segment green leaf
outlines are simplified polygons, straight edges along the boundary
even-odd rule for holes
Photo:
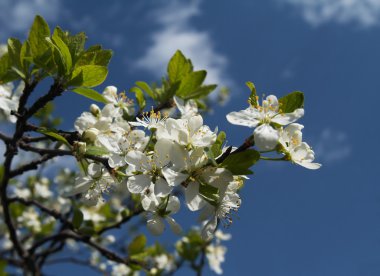
[[[48,129],[40,128],[36,131],[38,132],[53,138],[63,143],[69,147],[70,149],[71,147],[71,146],[67,140],[62,136],[58,134],[55,130],[51,129]]]
[[[215,142],[211,147],[211,151],[212,151],[214,157],[215,157],[219,156],[222,152],[222,148],[223,144],[225,141],[226,137],[226,133],[222,131],[220,131]]]
[[[94,65],[107,66],[112,56],[112,51],[110,50],[100,50],[102,49],[94,51],[95,50],[90,51],[86,51],[86,52],[82,54],[76,63],[76,67],[86,65]]]
[[[9,55],[10,54],[6,53],[4,55],[0,57],[0,84],[10,82],[16,80],[20,78],[18,74],[11,70],[10,64]]]
[[[203,198],[212,205],[215,206],[218,204],[219,200],[219,189],[215,187],[208,184],[204,183],[200,181],[199,192],[200,196]]]
[[[74,211],[72,222],[75,229],[79,229],[83,221],[83,214],[80,209],[75,208]]]
[[[216,89],[217,85],[205,85],[198,88],[198,89],[187,95],[184,99],[197,99],[205,97],[209,94]]]
[[[107,155],[109,152],[105,149],[101,147],[93,146],[87,146],[86,149],[86,154],[88,154],[98,156]]]
[[[225,168],[232,172],[235,175],[242,175],[253,174],[251,173],[253,172],[248,169],[258,161],[260,157],[260,153],[257,151],[253,149],[249,149],[235,154],[233,153],[228,156],[220,165],[220,166]]]
[[[9,38],[8,41],[8,50],[10,66],[19,69],[23,68],[21,66],[20,54],[22,46],[21,42],[18,39],[14,38]]]
[[[107,67],[103,66],[95,65],[83,65],[85,66],[80,66],[75,68],[72,74],[72,76],[71,80],[68,84],[68,86],[80,86],[89,87],[89,88],[97,86],[104,82],[107,76],[108,72],[108,71]],[[73,80],[77,81],[77,76],[81,76],[81,83],[75,82]]]
[[[257,96],[257,94],[255,86],[252,82],[246,82],[247,87],[250,89],[251,93],[249,97],[249,104],[254,107],[258,107]]]
[[[48,43],[52,41],[52,46],[54,47],[58,54],[58,58],[56,58],[56,63],[57,61],[58,66],[62,67],[62,71],[61,74],[67,75],[70,73],[72,65],[72,61],[71,54],[69,48],[66,44],[61,38],[60,36],[64,35],[63,33],[62,35],[62,30],[58,28],[55,28],[51,41],[50,38],[47,38]]]
[[[138,104],[140,108],[140,110],[143,110],[145,108],[146,104],[146,102],[143,91],[140,88],[136,87],[132,87],[129,91],[135,93],[136,99]]]
[[[207,73],[205,70],[200,70],[202,71],[198,71],[192,72],[184,77],[181,81],[180,87],[176,93],[176,95],[177,95],[183,98],[187,97],[193,93],[198,89],[199,89],[206,77]]]
[[[181,51],[177,50],[173,57],[169,61],[167,70],[170,83],[174,83],[181,80],[182,78],[193,71],[193,67],[190,60],[185,57],[182,53]]]
[[[103,95],[92,89],[83,87],[78,87],[73,89],[72,90],[72,91],[78,94],[93,100],[99,102],[103,103],[107,103],[107,102],[103,96]]]
[[[130,256],[138,254],[144,251],[144,249],[146,245],[147,240],[145,236],[146,235],[141,234],[141,235],[136,236],[133,240],[128,246],[128,253]]]
[[[280,109],[282,113],[290,113],[294,111],[299,108],[303,108],[304,104],[304,95],[303,93],[299,91],[295,91],[279,99]]]
[[[70,50],[72,61],[73,59],[73,64],[77,64],[76,63],[81,54],[83,53],[84,49],[84,45],[86,42],[86,40],[87,38],[85,33],[82,32],[75,35],[66,35],[66,37],[67,38],[62,40],[65,41],[66,45],[68,45]]]
[[[37,58],[43,56],[47,50],[51,48],[49,44],[46,40],[47,37],[50,37],[50,30],[48,25],[46,22],[41,16],[37,15],[34,20],[33,24],[29,33],[28,41],[29,41],[32,54],[34,58]]]
[[[27,73],[29,70],[30,64],[31,66],[32,56],[30,46],[30,44],[28,40],[26,40],[22,45],[20,53],[20,57],[21,67],[25,70],[23,71]]]
[[[141,81],[137,81],[135,84],[151,97],[152,99],[156,99],[157,98],[155,94],[148,84],[145,82]]]

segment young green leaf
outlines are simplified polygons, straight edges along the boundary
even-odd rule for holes
[[[212,151],[214,157],[215,157],[219,156],[222,152],[223,143],[225,142],[226,137],[226,133],[222,131],[219,133],[215,142],[211,147],[211,151]]]
[[[46,40],[47,37],[50,37],[50,30],[48,25],[44,19],[41,16],[37,15],[34,20],[33,24],[30,30],[28,39],[33,57],[36,58],[43,56],[47,50],[51,47],[47,41]]]
[[[140,88],[136,87],[132,87],[129,91],[135,93],[136,99],[138,104],[140,108],[140,110],[143,110],[145,108],[146,104],[146,102],[143,91]]]
[[[93,146],[87,146],[86,149],[86,154],[97,156],[100,156],[108,154],[109,152],[105,149],[101,147]]]
[[[173,57],[169,61],[167,70],[170,83],[174,83],[181,80],[182,78],[193,71],[193,67],[190,60],[186,59],[186,58],[182,53],[181,51],[177,50]]]
[[[253,174],[251,173],[253,172],[248,169],[258,161],[260,157],[260,153],[257,151],[253,149],[249,149],[235,154],[233,153],[228,156],[220,165],[220,166],[225,168],[232,172],[235,175],[240,175]]]
[[[60,33],[60,29],[56,28],[52,36],[52,40],[55,44],[53,45],[58,52],[59,53],[60,61],[57,61],[62,64],[64,70],[63,74],[67,75],[70,73],[72,66],[72,59],[70,51],[68,47],[62,39],[61,40]]]
[[[258,105],[258,103],[257,99],[258,99],[256,90],[255,85],[251,82],[246,82],[247,87],[250,89],[251,93],[249,97],[249,104],[254,107],[257,107]]]
[[[280,108],[283,113],[290,113],[294,111],[299,108],[303,108],[304,104],[304,95],[302,92],[296,91],[295,91],[279,99]]]
[[[79,229],[83,221],[83,216],[84,218],[83,214],[80,209],[75,208],[74,211],[72,222],[75,229]]]
[[[56,131],[52,129],[41,128],[36,131],[45,135],[53,138],[63,143],[69,147],[70,149],[71,147],[71,146],[67,140],[62,136],[56,132]]]
[[[99,102],[103,103],[107,103],[107,102],[103,96],[103,95],[92,89],[84,87],[78,87],[73,89],[72,90],[72,91],[78,94],[93,100]]]
[[[182,98],[186,98],[187,97],[193,93],[198,89],[199,89],[206,77],[207,73],[206,71],[203,70],[199,71],[192,72],[184,77],[181,81],[180,87],[176,93],[176,95]]]
[[[68,84],[69,86],[73,86],[74,84],[73,80],[76,80],[76,77],[81,74],[82,76],[82,81],[80,84],[75,82],[75,86],[78,86],[89,87],[89,88],[97,86],[104,82],[107,76],[108,72],[108,71],[107,67],[103,66],[95,65],[83,65],[85,66],[80,66],[75,68],[72,74],[72,76],[71,80]]]
[[[209,94],[216,89],[217,85],[205,85],[200,87],[191,93],[182,98],[187,99],[197,99],[205,97]]]
[[[146,245],[147,240],[145,236],[146,235],[141,234],[141,235],[136,236],[133,240],[128,246],[128,253],[130,256],[138,254],[144,251],[144,249]]]
[[[155,94],[149,85],[145,82],[141,81],[137,81],[135,84],[151,97],[152,99],[156,99],[157,98]]]
[[[8,48],[9,60],[11,67],[15,67],[15,68],[19,69],[23,68],[21,66],[20,54],[22,46],[21,42],[18,39],[14,38],[9,38],[8,41]]]

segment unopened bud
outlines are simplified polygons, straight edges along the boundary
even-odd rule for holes
[[[80,156],[84,155],[86,152],[86,143],[84,142],[78,142],[74,143],[74,149],[77,155],[78,154]]]
[[[95,104],[91,104],[90,109],[90,111],[92,114],[93,115],[96,117],[100,114],[101,111],[99,107]]]
[[[84,132],[82,136],[82,138],[86,141],[91,142],[91,143],[95,141],[99,133],[99,130],[95,128],[91,128],[85,131]]]

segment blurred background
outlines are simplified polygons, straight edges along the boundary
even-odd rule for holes
[[[85,31],[89,39],[89,44],[100,44],[115,51],[108,79],[99,91],[107,85],[115,85],[121,90],[128,90],[138,79],[149,82],[158,81],[165,74],[167,61],[178,48],[192,59],[195,69],[208,69],[207,82],[229,87],[231,98],[222,106],[215,105],[212,112],[206,117],[206,122],[212,129],[217,126],[227,132],[228,144],[238,146],[252,133],[250,129],[228,124],[224,116],[231,111],[246,108],[249,91],[245,86],[245,81],[254,81],[260,95],[272,93],[280,97],[297,89],[305,93],[304,138],[315,149],[317,161],[324,165],[319,171],[310,171],[289,163],[261,163],[256,166],[255,173],[246,184],[242,193],[242,206],[231,227],[225,230],[232,234],[232,240],[226,243],[228,251],[223,268],[226,275],[262,275],[266,276],[299,275],[321,276],[326,275],[380,275],[380,188],[377,174],[380,167],[379,154],[380,116],[378,111],[380,70],[380,0],[243,0],[237,1],[217,0],[174,1],[170,0],[155,1],[25,0],[0,0],[0,42],[4,44],[9,36],[24,39],[36,13],[44,16],[51,26],[58,25],[72,32]],[[56,115],[64,118],[62,129],[73,129],[74,120],[92,103],[85,98],[67,94],[57,101]],[[78,267],[59,266],[50,269],[53,276],[68,273],[75,275],[88,271]],[[185,225],[190,226],[194,218],[186,219],[184,211],[176,217]],[[172,233],[167,233],[168,244],[175,239]]]

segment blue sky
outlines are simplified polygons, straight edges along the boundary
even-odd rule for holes
[[[51,25],[58,25],[73,32],[86,31],[90,43],[100,43],[116,52],[110,64],[110,74],[105,85],[117,85],[121,90],[130,88],[136,80],[157,81],[164,72],[168,58],[179,48],[192,58],[196,68],[209,70],[209,81],[231,87],[231,99],[225,106],[218,107],[205,119],[209,125],[227,131],[229,144],[238,146],[252,130],[228,124],[224,117],[228,112],[245,108],[248,91],[243,84],[249,80],[254,82],[260,93],[282,95],[295,90],[302,90],[306,95],[305,116],[301,121],[305,126],[305,140],[313,146],[323,167],[318,171],[311,171],[289,164],[262,163],[255,167],[255,175],[247,182],[242,194],[243,201],[239,216],[228,230],[234,238],[227,243],[229,247],[224,269],[226,275],[262,275],[266,276],[307,275],[315,276],[330,275],[380,275],[380,188],[376,179],[380,163],[378,146],[380,130],[377,102],[380,98],[379,90],[380,36],[380,0],[322,0],[210,1],[87,1],[38,0],[22,1],[0,0],[0,41],[12,36],[23,37],[36,12],[45,16]],[[63,116],[65,128],[71,128],[75,119],[91,102],[66,94],[58,102],[57,115]]]

